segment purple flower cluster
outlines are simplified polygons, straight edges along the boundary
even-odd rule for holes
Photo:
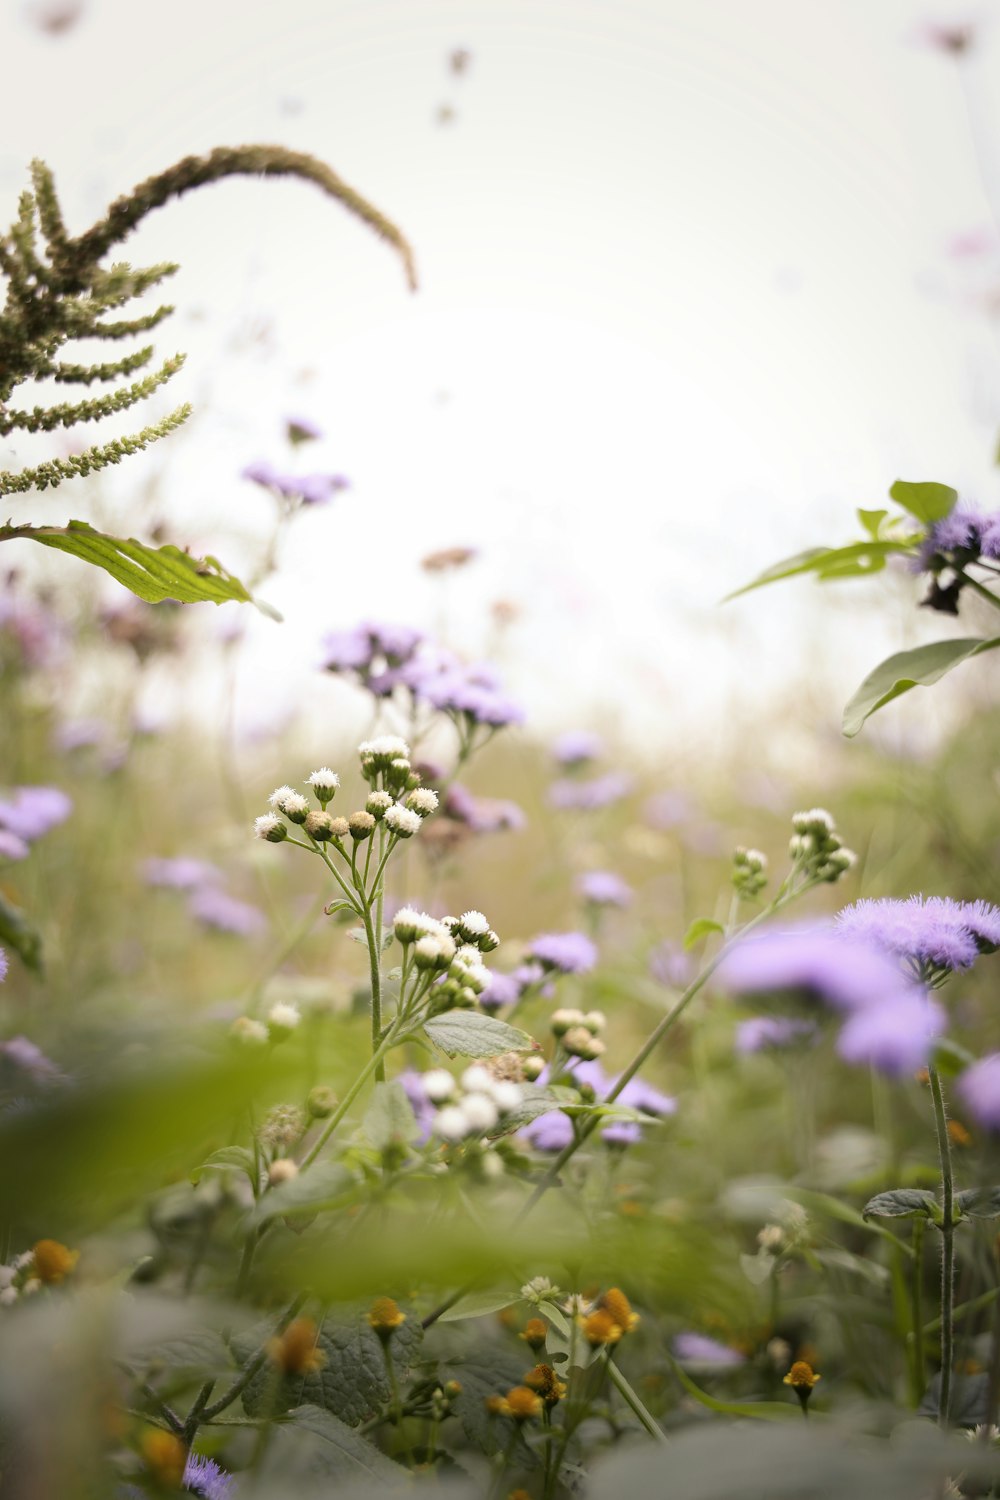
[[[27,857],[30,844],[64,821],[70,815],[73,805],[67,794],[56,788],[41,786],[18,787],[8,798],[0,799],[0,858],[18,860]]]
[[[561,1109],[555,1109],[537,1117],[522,1132],[534,1148],[541,1151],[561,1151],[573,1138],[572,1118]],[[676,1100],[638,1078],[633,1078],[625,1086],[616,1101],[625,1107],[646,1113],[652,1117],[661,1118],[676,1112]],[[592,1091],[596,1099],[603,1099],[617,1082],[617,1077],[608,1077],[597,1061],[579,1061],[572,1068],[572,1076],[575,1083]],[[609,1122],[601,1131],[602,1138],[607,1144],[625,1146],[637,1143],[642,1137],[642,1125],[636,1121],[619,1120]],[[541,1085],[547,1081],[547,1070],[538,1078]]]
[[[598,955],[596,947],[590,938],[580,932],[566,932],[540,935],[532,940],[528,948],[528,954],[546,970],[566,974],[579,974],[587,972],[595,966]]]
[[[629,906],[634,898],[632,888],[620,876],[613,872],[597,870],[580,874],[575,883],[576,891],[584,900],[594,906],[625,908]]]
[[[210,862],[191,857],[163,858],[150,857],[143,862],[142,871],[145,883],[151,886],[190,891],[205,885],[219,883],[223,878],[222,871]]]
[[[182,1481],[185,1490],[205,1500],[224,1500],[233,1493],[235,1485],[234,1478],[211,1459],[191,1452],[187,1460]]]
[[[940,978],[946,973],[970,968],[980,954],[994,951],[1000,944],[1000,909],[983,902],[959,902],[946,898],[915,895],[905,900],[862,900],[842,910],[837,917],[838,933],[908,961],[923,977]]]
[[[926,555],[964,553],[976,556],[981,555],[994,560],[1000,559],[1000,512],[984,514],[960,505],[929,528],[924,545]]]
[[[27,1081],[40,1086],[55,1084],[65,1081],[65,1074],[28,1038],[18,1035],[0,1044],[0,1064],[7,1064],[13,1071],[19,1084]]]
[[[764,932],[737,943],[723,959],[715,974],[720,986],[739,996],[794,995],[811,1005],[823,1005],[843,1017],[836,1048],[846,1061],[871,1065],[890,1074],[907,1074],[928,1063],[934,1041],[945,1031],[946,1018],[942,1008],[929,998],[923,987],[888,954],[840,928],[816,927]],[[772,1029],[742,1037],[742,1050],[779,1043],[781,1033]],[[785,1032],[785,1039],[794,1040],[794,1034]]]
[[[0,983],[4,980],[8,972],[9,962],[5,949],[0,948]]]
[[[443,810],[445,817],[465,826],[475,833],[488,833],[502,831],[518,831],[526,825],[525,813],[517,804],[508,800],[479,798],[461,783],[454,782],[448,790],[444,799]]]
[[[168,889],[189,893],[188,909],[192,917],[206,927],[238,936],[251,937],[264,930],[268,920],[259,908],[232,896],[222,889],[223,872],[211,862],[191,857],[149,858],[141,865],[145,883],[155,888]]]
[[[957,1084],[957,1091],[965,1106],[982,1127],[994,1132],[1000,1131],[1000,1053],[992,1053],[973,1064],[964,1071]]]
[[[735,1045],[737,1052],[746,1055],[770,1049],[783,1049],[801,1041],[815,1039],[819,1033],[813,1022],[789,1017],[769,1016],[756,1016],[739,1023],[736,1029]]]
[[[241,477],[251,481],[276,492],[285,500],[299,503],[304,506],[315,506],[327,504],[336,494],[350,487],[350,481],[342,475],[326,473],[314,473],[298,476],[279,471],[269,461],[255,461],[242,470]]]
[[[631,777],[621,771],[609,771],[587,779],[559,778],[549,786],[548,799],[551,805],[559,810],[597,811],[619,802],[631,792],[633,784]]]
[[[461,719],[469,725],[481,725],[494,729],[523,722],[524,712],[503,693],[496,671],[488,664],[467,664],[449,650],[427,643],[420,632],[409,627],[366,622],[352,630],[331,632],[323,640],[323,668],[333,673],[354,673],[361,685],[378,698],[388,698],[399,688],[409,695],[412,705],[429,707]]]
[[[557,763],[570,768],[581,766],[602,756],[605,749],[603,739],[594,731],[568,731],[559,736],[552,745],[552,754]]]
[[[680,1333],[673,1339],[673,1352],[676,1359],[685,1364],[710,1366],[716,1369],[735,1368],[745,1364],[745,1356],[738,1351],[708,1336],[689,1331]]]

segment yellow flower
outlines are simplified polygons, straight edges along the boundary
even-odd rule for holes
[[[373,1302],[367,1314],[367,1320],[370,1326],[381,1336],[390,1334],[402,1325],[406,1320],[406,1316],[392,1298],[386,1297],[380,1297]]]
[[[326,1361],[325,1353],[317,1347],[318,1327],[312,1319],[300,1318],[291,1322],[282,1334],[271,1339],[267,1346],[269,1358],[283,1373],[299,1375],[313,1373],[322,1368]]]
[[[140,1445],[143,1458],[149,1471],[158,1483],[165,1488],[176,1490],[180,1489],[186,1462],[186,1448],[176,1435],[160,1429],[149,1429],[142,1436]]]
[[[519,1421],[526,1421],[540,1416],[542,1412],[542,1401],[540,1396],[525,1385],[519,1385],[509,1390],[503,1402],[503,1414]]]
[[[810,1391],[822,1377],[814,1372],[810,1364],[804,1361],[795,1361],[782,1382],[800,1391]]]
[[[632,1311],[629,1301],[625,1294],[618,1288],[611,1288],[598,1299],[598,1308],[609,1313],[621,1330],[623,1334],[634,1331],[640,1320],[638,1315]]]
[[[536,1392],[542,1399],[547,1408],[551,1408],[566,1396],[566,1383],[560,1380],[553,1368],[546,1364],[539,1364],[523,1376],[523,1384]]]
[[[33,1275],[47,1285],[59,1283],[74,1270],[80,1255],[80,1251],[71,1251],[65,1245],[53,1240],[45,1239],[37,1242],[33,1248]]]
[[[623,1328],[606,1308],[599,1308],[580,1320],[580,1326],[586,1340],[593,1347],[617,1343],[623,1335]]]
[[[530,1318],[522,1331],[519,1335],[533,1350],[537,1350],[544,1346],[547,1336],[547,1324],[542,1318]]]

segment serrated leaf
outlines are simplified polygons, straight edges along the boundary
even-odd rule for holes
[[[275,1375],[274,1365],[266,1364],[250,1382],[243,1394],[243,1406],[250,1417],[279,1413],[306,1403],[322,1408],[353,1427],[369,1417],[391,1398],[381,1343],[361,1312],[348,1323],[324,1323],[316,1343],[325,1360],[321,1369],[306,1375]],[[393,1356],[399,1378],[403,1379],[420,1348],[423,1332],[419,1319],[411,1315],[393,1335]],[[237,1346],[241,1358],[248,1358],[269,1335],[269,1324],[244,1337]]]
[[[277,1216],[294,1216],[300,1214],[315,1214],[333,1207],[348,1194],[354,1183],[353,1175],[338,1162],[319,1161],[302,1172],[297,1176],[270,1189],[263,1195],[254,1215],[254,1222],[261,1223]]]
[[[963,1215],[978,1219],[991,1219],[1000,1217],[1000,1187],[986,1187],[961,1191],[955,1197],[955,1206]]]
[[[23,911],[0,892],[0,944],[16,952],[26,967],[37,974],[42,973],[42,945],[40,933]]]
[[[460,1321],[465,1319],[483,1316],[500,1311],[515,1304],[521,1300],[520,1292],[508,1288],[501,1292],[495,1290],[469,1293],[461,1298],[439,1317],[438,1322]]]
[[[881,663],[865,678],[844,709],[842,726],[844,734],[849,737],[855,736],[869,717],[886,704],[917,686],[929,686],[971,657],[1000,646],[1000,637],[992,638],[960,638],[938,641],[892,655]]]
[[[433,1043],[451,1057],[458,1055],[470,1057],[483,1058],[502,1054],[509,1051],[525,1051],[534,1048],[535,1043],[528,1034],[504,1022],[475,1011],[456,1010],[429,1019],[425,1024],[424,1030]]]
[[[415,1140],[420,1133],[410,1102],[401,1084],[394,1082],[375,1084],[370,1104],[363,1119],[362,1130],[367,1140],[376,1150],[383,1151],[394,1145],[406,1144]]]
[[[104,570],[146,602],[154,603],[166,601],[223,603],[227,601],[254,602],[242,582],[227,571],[214,557],[196,558],[172,544],[151,548],[133,539],[118,538],[96,530],[88,523],[71,519],[67,526],[17,526],[12,535],[68,553]]]
[[[929,525],[946,517],[958,501],[958,492],[949,486],[933,482],[910,482],[897,479],[890,488],[889,494],[900,506],[921,521]]]
[[[940,1211],[934,1194],[926,1190],[912,1189],[895,1189],[878,1194],[867,1202],[862,1212],[863,1218],[901,1218],[924,1217],[932,1221],[940,1217]]]
[[[410,1485],[410,1475],[332,1412],[317,1405],[304,1404],[289,1412],[288,1417],[273,1430],[262,1462],[258,1465],[257,1476],[263,1480],[280,1479],[284,1487],[283,1493],[291,1494],[297,1480],[319,1478],[336,1482],[335,1488],[339,1494],[341,1481],[377,1482],[381,1488]]]
[[[693,921],[686,932],[683,942],[684,949],[689,950],[704,938],[713,933],[724,933],[724,926],[713,919],[700,918]]]

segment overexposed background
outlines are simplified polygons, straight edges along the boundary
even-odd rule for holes
[[[863,583],[829,594],[803,581],[720,608],[719,598],[783,554],[851,535],[853,507],[880,505],[894,477],[944,480],[988,508],[999,503],[994,455],[1000,423],[1000,362],[994,306],[1000,293],[1000,244],[990,199],[1000,152],[1000,11],[898,0],[842,0],[835,6],[784,0],[388,0],[174,0],[170,6],[104,0],[7,0],[0,23],[5,82],[0,184],[8,220],[34,154],[53,166],[71,226],[85,228],[117,194],[186,153],[225,143],[275,141],[320,155],[400,226],[415,247],[422,287],[411,297],[393,254],[338,206],[304,183],[232,181],[196,194],[149,219],[126,251],[139,263],[176,257],[184,267],[168,291],[180,312],[156,334],[163,353],[184,347],[190,360],[162,402],[196,401],[190,428],[112,475],[121,498],[154,482],[173,537],[240,567],[241,539],[265,533],[269,498],[238,475],[250,459],[287,460],[282,420],[298,412],[323,426],[325,438],[294,456],[300,469],[331,468],[351,476],[352,490],[297,523],[268,593],[286,623],[252,622],[241,688],[242,715],[312,683],[321,632],[373,616],[448,628],[453,642],[474,654],[491,646],[491,604],[504,598],[520,611],[503,644],[503,670],[537,727],[613,721],[647,743],[718,732],[756,709],[790,674],[826,677],[831,732],[842,700],[881,653],[948,629],[912,608],[916,594]],[[418,567],[424,553],[456,543],[480,549],[477,562],[442,588]],[[69,488],[9,505],[17,519],[90,513]],[[935,28],[970,24],[973,45],[952,55]],[[933,722],[943,700],[920,694],[922,721]],[[17,466],[18,445],[6,444],[0,463]]]

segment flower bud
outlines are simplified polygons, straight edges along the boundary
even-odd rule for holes
[[[351,837],[357,844],[369,838],[374,830],[376,821],[373,815],[366,811],[355,811],[348,817],[348,826]]]
[[[254,824],[254,834],[257,838],[271,842],[280,842],[287,838],[288,834],[287,826],[273,812],[256,817]]]
[[[297,1177],[299,1169],[296,1163],[288,1158],[279,1158],[271,1163],[268,1172],[268,1182],[271,1187],[276,1187]]]
[[[331,838],[336,841],[342,840],[348,836],[350,832],[350,826],[348,820],[343,816],[331,818]]]
[[[405,805],[410,811],[414,812],[422,819],[428,817],[438,809],[439,801],[437,792],[431,789],[418,787],[410,791],[406,798]]]
[[[385,826],[398,838],[409,838],[420,830],[422,819],[418,814],[396,802],[384,815]]]
[[[311,810],[307,816],[303,825],[306,833],[316,842],[327,842],[333,838],[333,820],[329,814],[324,811]]]
[[[305,823],[310,811],[308,800],[301,794],[293,791],[285,795],[280,805],[280,809],[291,822],[301,825]]]
[[[232,1023],[229,1034],[234,1041],[249,1045],[264,1045],[268,1040],[268,1030],[260,1021],[246,1016],[241,1016]]]
[[[324,808],[333,798],[340,783],[339,776],[326,767],[324,767],[311,773],[306,784],[311,786],[317,799]]]
[[[563,1046],[569,1055],[578,1057],[584,1060],[593,1060],[602,1055],[605,1050],[604,1043],[594,1036],[586,1027],[581,1025],[572,1027],[563,1034],[562,1039]]]
[[[478,946],[481,952],[485,954],[493,951],[500,946],[500,938],[494,929],[489,930],[478,939]]]
[[[286,1003],[277,1003],[271,1007],[267,1017],[268,1031],[271,1040],[276,1042],[287,1039],[298,1026],[301,1020],[301,1014],[296,1006]]]
[[[558,1037],[562,1037],[572,1028],[582,1026],[584,1022],[584,1015],[580,1010],[571,1008],[561,1008],[553,1012],[550,1023],[553,1034]]]
[[[394,804],[394,800],[390,793],[380,790],[375,790],[370,793],[366,801],[366,809],[377,821],[381,821],[386,811]]]
[[[317,1085],[310,1092],[307,1099],[307,1110],[310,1116],[315,1119],[324,1119],[329,1117],[334,1111],[337,1105],[337,1097],[330,1087],[322,1085]]]

